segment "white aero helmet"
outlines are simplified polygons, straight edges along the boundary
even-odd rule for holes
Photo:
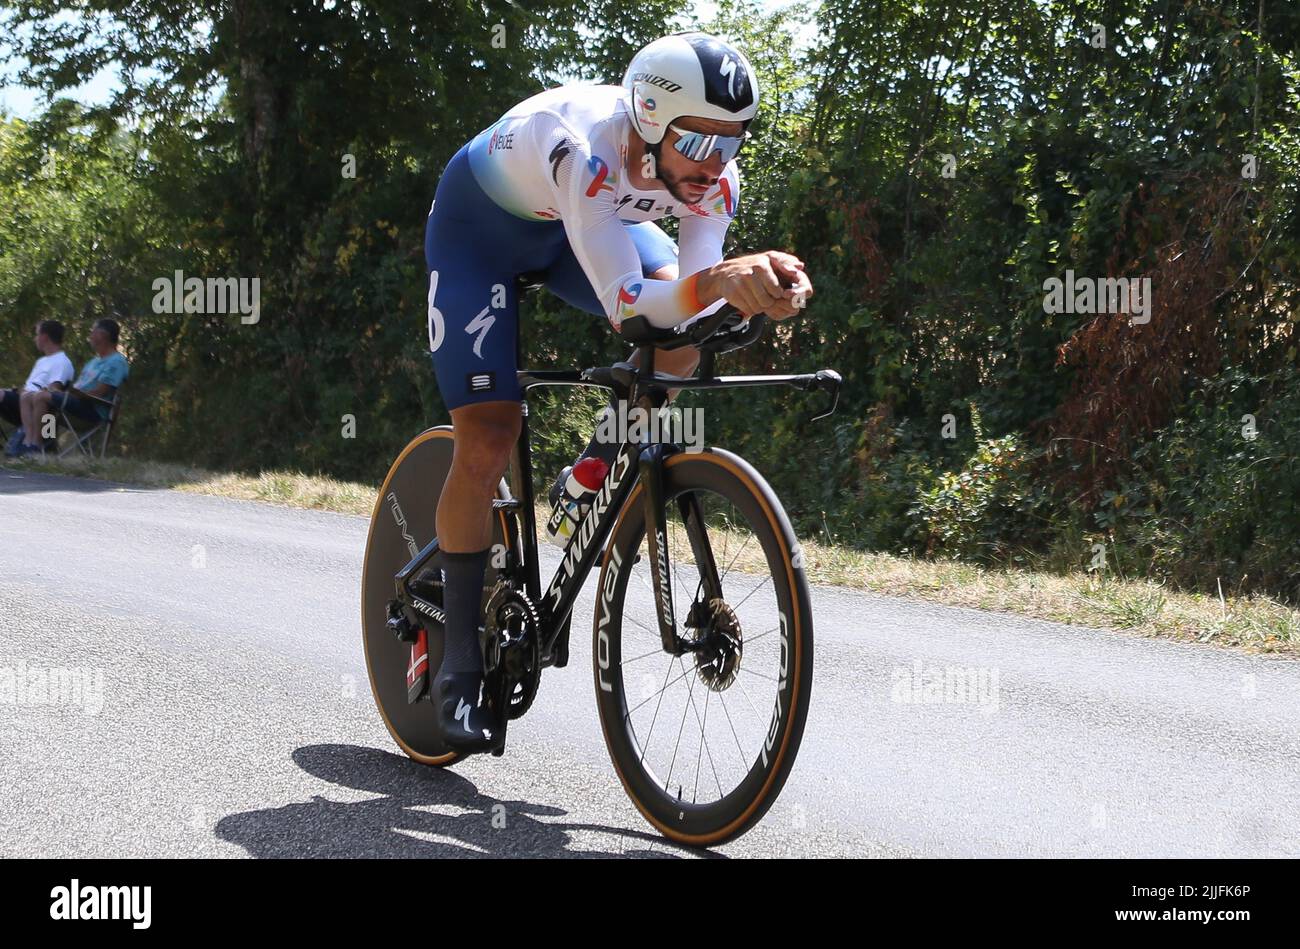
[[[662,142],[670,123],[683,116],[749,123],[757,113],[759,89],[750,63],[738,49],[718,38],[701,32],[687,32],[671,35],[651,42],[635,55],[623,79],[634,127],[643,140],[652,145]]]

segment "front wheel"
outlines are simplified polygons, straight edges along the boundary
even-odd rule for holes
[[[644,486],[638,483],[615,524],[600,573],[593,647],[597,699],[607,747],[624,787],[644,817],[670,839],[697,846],[721,844],[749,830],[773,804],[793,766],[809,709],[813,666],[812,622],[808,584],[797,555],[797,540],[777,497],[761,476],[740,457],[717,449],[697,454],[678,453],[666,460],[663,475],[674,611],[678,634],[695,645],[693,651],[675,657],[664,651],[659,634],[644,517]],[[722,596],[708,595],[700,560],[714,560]]]

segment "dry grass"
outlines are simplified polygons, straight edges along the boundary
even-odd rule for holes
[[[919,598],[948,604],[1009,613],[1072,624],[1129,631],[1140,635],[1239,647],[1251,651],[1300,655],[1300,612],[1264,596],[1218,598],[1173,591],[1151,581],[1120,579],[1083,570],[1066,575],[1019,570],[988,569],[955,561],[912,559],[811,543],[802,544],[807,569],[812,581],[858,588],[885,595]]]
[[[5,461],[5,467],[123,482],[141,486],[165,488],[192,493],[246,500],[260,501],[288,506],[368,516],[372,509],[377,485],[340,481],[327,477],[296,472],[265,472],[255,475],[219,473],[176,464],[115,458],[99,460],[73,456],[65,459]]]
[[[811,541],[801,544],[805,568],[812,582],[866,590],[874,593],[1008,613],[1078,625],[1125,630],[1140,635],[1237,647],[1248,651],[1300,655],[1300,612],[1263,596],[1217,598],[1171,591],[1149,581],[1128,581],[1082,571],[1065,575],[1016,570],[990,570],[955,561],[932,561],[865,552]],[[9,461],[5,467],[104,479],[202,494],[365,516],[369,516],[377,486],[294,472],[264,472],[257,475],[223,474],[178,465],[114,458],[101,461],[79,458],[62,461]],[[746,543],[744,534],[732,531],[723,539],[734,568],[757,573],[766,570],[758,544]],[[673,538],[674,555],[690,560],[683,536]],[[539,523],[544,523],[550,512],[539,507]]]
[[[993,570],[957,561],[908,558],[807,541],[800,545],[809,582],[866,590],[883,595],[924,600],[1098,628],[1118,629],[1146,636],[1235,647],[1254,652],[1300,655],[1300,612],[1264,596],[1218,598],[1172,591],[1150,581],[1123,580],[1085,571],[1064,575],[1023,570]],[[757,574],[768,570],[760,548],[736,531],[722,532],[712,528],[716,550],[727,549],[725,560],[735,569]],[[669,532],[670,554],[684,562],[694,562],[683,530]]]

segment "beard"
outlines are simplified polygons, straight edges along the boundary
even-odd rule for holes
[[[698,198],[692,199],[687,196],[686,188],[693,184],[707,188],[709,184],[708,179],[696,180],[677,177],[669,179],[661,174],[660,179],[672,196],[684,204],[694,204],[703,199],[702,195]]]

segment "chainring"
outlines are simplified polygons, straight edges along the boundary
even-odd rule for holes
[[[540,621],[536,608],[524,593],[513,588],[507,579],[501,578],[493,589],[486,608],[483,638],[486,677],[490,695],[498,695],[502,676],[510,676],[513,682],[508,704],[508,719],[518,719],[529,709],[538,691],[541,669],[540,640]]]

